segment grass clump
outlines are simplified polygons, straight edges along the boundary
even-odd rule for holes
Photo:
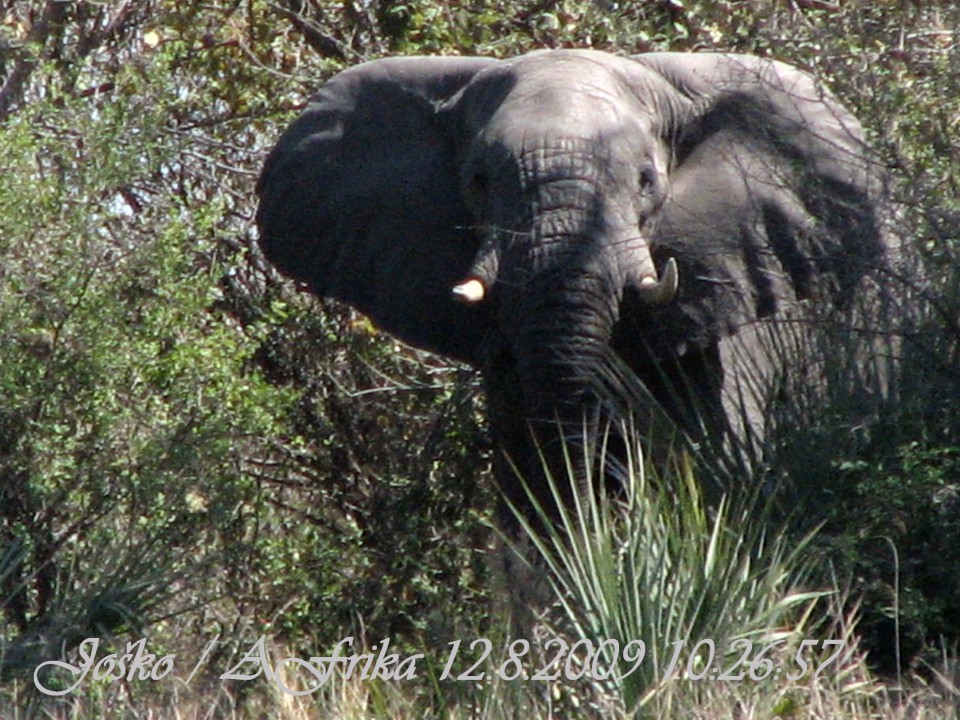
[[[856,634],[856,614],[841,610],[850,603],[831,586],[813,588],[816,559],[811,547],[816,531],[798,539],[773,520],[772,499],[756,489],[707,503],[691,462],[678,452],[669,470],[656,470],[646,461],[639,442],[629,448],[621,493],[615,496],[596,488],[605,469],[605,447],[567,445],[568,477],[547,476],[556,506],[555,517],[531,496],[535,517],[517,516],[533,548],[525,554],[531,564],[542,568],[553,594],[542,619],[549,630],[543,651],[563,646],[580,652],[579,661],[559,655],[556,678],[560,693],[577,698],[581,714],[590,702],[598,715],[608,717],[612,706],[624,717],[730,717],[730,708],[739,708],[737,717],[882,717],[896,705],[872,679]],[[575,452],[602,458],[599,463],[576,463]],[[588,467],[586,483],[576,483],[574,467]]]

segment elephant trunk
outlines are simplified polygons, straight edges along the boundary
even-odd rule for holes
[[[659,282],[647,242],[641,232],[642,221],[633,214],[633,205],[613,195],[591,148],[576,146],[574,153],[540,151],[521,158],[519,176],[527,217],[490,223],[500,231],[483,245],[467,280],[454,291],[464,301],[483,300],[487,284],[495,281],[497,310],[502,333],[488,360],[488,399],[497,441],[543,502],[550,506],[550,493],[543,487],[544,467],[556,478],[566,475],[568,458],[573,460],[576,477],[582,478],[586,459],[580,450],[584,431],[592,435],[599,427],[611,340],[625,288],[632,288],[644,301],[663,302],[677,289],[675,268],[667,268]],[[504,487],[509,496],[520,492],[508,483]],[[510,500],[523,503],[522,494]]]
[[[554,413],[566,416],[584,405],[609,345],[613,327],[617,319],[622,288],[612,279],[581,268],[558,277],[548,275],[538,280],[523,302],[518,302],[516,308],[522,316],[513,323],[513,349],[518,377],[526,395],[525,402],[531,419],[550,422]]]
[[[536,517],[528,491],[550,516],[555,516],[558,508],[572,501],[571,486],[566,483],[568,457],[573,460],[576,477],[583,477],[582,454],[573,449],[579,445],[586,412],[591,413],[592,378],[613,324],[614,312],[607,302],[598,304],[602,291],[593,277],[581,275],[562,277],[554,273],[542,275],[522,287],[501,288],[498,305],[505,331],[488,350],[486,372],[488,409],[495,442],[501,451],[496,457],[498,482],[508,501],[529,519]],[[557,487],[562,499],[558,507],[545,481],[548,474],[559,481]],[[525,483],[517,483],[514,473],[519,472]],[[563,446],[561,438],[574,441]],[[509,513],[503,520],[512,523]]]
[[[596,164],[594,147],[568,141],[571,145],[560,150],[536,150],[520,157],[520,177],[529,212],[529,230],[512,243],[498,245],[496,262],[488,263],[481,256],[477,262],[497,267],[497,284],[500,289],[499,310],[515,365],[527,418],[539,422],[552,422],[557,419],[581,422],[580,413],[589,404],[597,373],[607,354],[625,286],[638,287],[644,278],[655,273],[649,249],[639,232],[637,219],[615,211],[616,204],[603,193],[603,169]]]
[[[555,518],[559,506],[570,506],[575,486],[566,481],[571,472],[577,486],[588,477],[587,466],[594,464],[584,451],[598,431],[602,398],[598,381],[607,358],[612,331],[618,317],[621,289],[615,276],[586,267],[559,273],[543,273],[511,298],[501,298],[501,311],[509,331],[505,333],[508,383],[487,386],[495,440],[505,453],[498,478],[510,478],[517,470],[526,483],[504,482],[500,486],[514,507],[531,510],[529,491],[548,515]],[[490,368],[489,376],[503,380],[498,368]],[[557,481],[552,490],[546,484],[547,476]],[[532,518],[536,513],[524,511],[525,517]]]

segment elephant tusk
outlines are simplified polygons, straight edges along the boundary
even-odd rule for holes
[[[455,286],[452,291],[453,299],[457,301],[469,304],[477,303],[483,300],[486,294],[486,289],[483,283],[478,279],[472,278]]]
[[[662,276],[659,280],[654,276],[649,275],[641,279],[639,283],[640,298],[647,304],[656,305],[664,304],[670,301],[675,297],[678,287],[678,272],[675,258],[669,258],[664,266]]]

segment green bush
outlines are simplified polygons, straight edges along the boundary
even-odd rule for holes
[[[885,673],[894,675],[900,663],[936,665],[944,649],[956,644],[956,618],[960,616],[960,474],[960,447],[926,447],[916,442],[903,447],[899,453],[882,462],[857,461],[843,465],[830,505],[827,546],[849,582],[864,590],[864,615],[861,626],[872,661]]]

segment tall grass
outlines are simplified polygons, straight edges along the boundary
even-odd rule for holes
[[[608,433],[592,443],[588,432],[583,443],[566,445],[567,477],[546,476],[559,516],[552,522],[534,496],[529,499],[541,517],[532,519],[518,512],[518,520],[529,535],[535,551],[531,562],[544,565],[563,618],[557,627],[567,627],[576,638],[589,639],[607,655],[602,666],[619,665],[621,672],[603,683],[616,692],[626,710],[657,708],[657,714],[669,709],[675,684],[691,674],[730,668],[751,642],[750,660],[775,640],[780,648],[795,645],[811,630],[811,609],[826,592],[808,589],[811,562],[804,552],[811,535],[796,541],[771,524],[769,501],[759,492],[745,492],[735,499],[725,494],[715,506],[708,507],[688,456],[675,452],[672,471],[656,471],[645,461],[639,441],[629,445],[619,494],[602,491]],[[631,644],[631,656],[639,652],[641,641],[645,656],[633,673],[624,672],[632,665],[619,656]],[[715,652],[710,668],[702,665],[711,643]],[[575,468],[586,468],[586,482],[577,481]],[[585,461],[579,463],[575,453],[584,453]],[[622,437],[637,438],[625,428]],[[572,507],[561,500],[573,496]],[[548,528],[537,534],[535,525]],[[697,655],[690,655],[701,640]]]

